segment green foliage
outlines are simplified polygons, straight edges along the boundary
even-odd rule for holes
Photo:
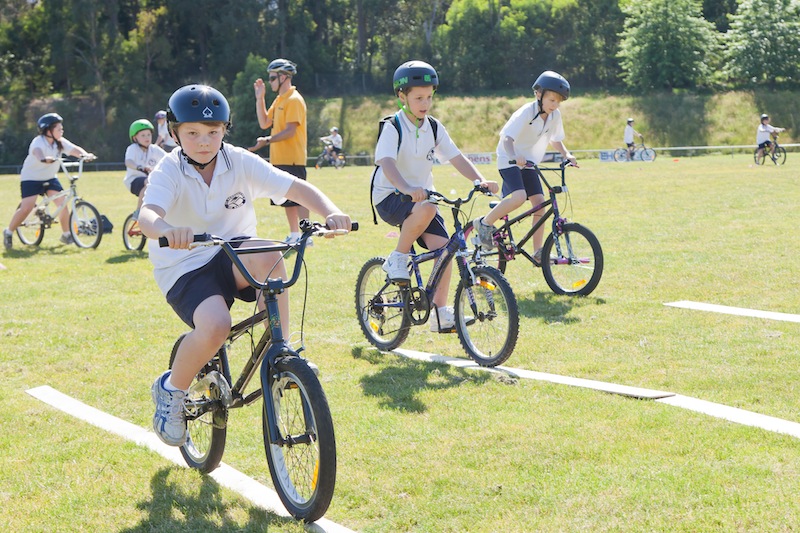
[[[254,145],[256,137],[267,134],[259,127],[255,111],[255,102],[253,84],[258,77],[266,80],[269,61],[270,60],[250,54],[247,58],[243,70],[237,74],[233,83],[232,94],[227,95],[231,108],[233,127],[230,134],[230,142],[237,145],[246,147]],[[275,95],[269,89],[266,94],[268,107]]]
[[[800,74],[800,3],[796,0],[742,0],[737,13],[732,16],[731,29],[726,35],[726,72],[731,79],[753,83],[765,82],[772,85],[779,81],[790,80],[797,81]]]
[[[713,69],[718,43],[712,25],[702,17],[699,3],[695,0],[653,0],[645,2],[632,2],[622,9],[626,15],[619,54],[624,71],[623,78],[628,87],[639,90],[671,88],[691,88],[709,83]]]

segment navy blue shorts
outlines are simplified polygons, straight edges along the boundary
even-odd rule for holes
[[[766,141],[758,145],[758,149],[764,149],[771,146],[772,144],[773,143],[769,140]]]
[[[389,196],[375,206],[377,212],[382,219],[391,225],[401,227],[403,222],[410,214],[416,204],[413,202],[405,202],[401,201],[401,195],[397,193]],[[434,218],[417,241],[418,244],[424,248],[431,249],[426,244],[423,239],[424,234],[431,234],[440,236],[446,239],[449,238],[443,219],[438,212]]]
[[[22,198],[44,194],[48,191],[52,190],[53,191],[59,192],[64,189],[57,178],[53,178],[46,181],[38,181],[30,180],[22,181],[20,185]]]
[[[285,171],[294,176],[305,181],[307,180],[307,174],[306,167],[301,165],[273,165],[279,169]],[[301,205],[289,200],[279,206],[284,208],[297,206]],[[278,205],[271,201],[271,205]]]
[[[543,195],[543,188],[537,172],[533,169],[523,168],[516,166],[515,166],[498,171],[503,179],[502,191],[502,195],[506,196],[517,190],[525,190],[527,198],[536,194]]]
[[[235,298],[245,301],[252,302],[256,300],[256,291],[251,286],[241,290],[237,289],[231,260],[223,250],[219,250],[209,263],[180,277],[166,295],[167,301],[176,313],[186,324],[194,329],[193,315],[198,306],[208,298],[217,295],[221,295],[230,310]],[[242,243],[232,243],[233,247],[237,248]]]
[[[130,191],[133,195],[138,197],[142,189],[144,189],[147,181],[147,177],[136,177],[131,183],[130,187]]]

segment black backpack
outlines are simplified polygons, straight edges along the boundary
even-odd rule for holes
[[[399,154],[400,145],[402,141],[402,129],[399,123],[399,112],[392,115],[388,115],[382,118],[379,124],[378,131],[378,135],[376,139],[376,144],[386,123],[390,123],[396,130],[398,134],[398,139],[397,150]],[[370,185],[370,202],[372,209],[373,221],[376,226],[378,223],[374,205],[372,205],[372,195],[374,188],[374,181],[379,165],[375,165]],[[427,116],[434,138],[435,145],[438,145],[438,131],[439,121],[433,117]]]

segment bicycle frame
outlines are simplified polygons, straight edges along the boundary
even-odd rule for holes
[[[65,176],[69,178],[69,187],[53,195],[49,196],[45,194],[42,200],[33,208],[39,212],[39,218],[46,228],[49,228],[53,221],[57,219],[61,213],[66,207],[70,211],[74,210],[76,202],[80,200],[77,191],[76,183],[82,174],[83,164],[84,160],[80,158],[79,162],[70,162],[60,161],[61,169]],[[50,203],[53,203],[62,198],[66,200],[51,213],[47,213],[47,209]],[[77,175],[71,175],[68,169],[73,167],[77,167],[78,171]]]

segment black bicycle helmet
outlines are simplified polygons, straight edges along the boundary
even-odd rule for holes
[[[37,121],[37,125],[39,134],[43,135],[51,130],[54,125],[60,122],[63,122],[63,118],[59,114],[55,113],[47,113],[39,118]]]
[[[230,107],[222,93],[212,87],[205,85],[194,84],[185,86],[175,91],[169,99],[167,111],[167,118],[170,125],[186,122],[224,122],[226,127],[230,127]]]
[[[564,100],[568,100],[570,93],[570,84],[563,76],[553,71],[548,70],[541,73],[532,86],[533,91],[541,91],[543,92],[549,90],[561,94]]]
[[[268,66],[267,69],[268,72],[274,72],[286,74],[293,76],[297,74],[297,68],[296,64],[289,60],[281,58],[273,60]]]
[[[400,90],[404,91],[411,87],[420,86],[433,86],[434,90],[438,89],[439,79],[436,70],[429,64],[425,62],[417,60],[413,60],[404,63],[395,70],[393,78],[393,89],[396,96]]]

